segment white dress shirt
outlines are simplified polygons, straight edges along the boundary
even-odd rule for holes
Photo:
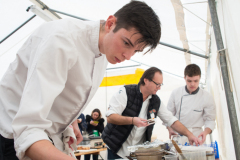
[[[117,154],[123,158],[126,158],[127,155],[128,157],[130,153],[127,149],[128,145],[129,146],[145,143],[145,138],[144,134],[147,128],[145,127],[139,127],[134,126],[129,136],[120,149]],[[114,94],[110,101],[109,105],[109,109],[106,113],[107,118],[109,115],[113,114],[117,114],[122,115],[122,113],[125,109],[127,105],[127,96],[125,87],[121,87],[118,92]],[[171,112],[170,113],[162,102],[161,103],[160,108],[157,114],[160,119],[165,123],[170,126],[177,120],[177,118],[173,116]],[[143,102],[141,110],[139,116],[140,118],[147,119],[147,116],[149,101],[152,97],[152,95],[149,95],[145,101]]]
[[[202,126],[205,126],[205,128],[210,128],[212,131],[215,127],[215,123],[216,111],[215,104],[213,98],[210,93],[200,88],[195,93],[189,94],[186,89],[185,86],[184,86],[174,90],[171,95],[167,106],[168,110],[171,111],[174,116],[185,126],[197,137],[202,131]]]
[[[55,145],[59,150],[63,151],[63,144],[61,138],[63,132],[80,114],[88,104],[97,90],[103,78],[106,67],[108,62],[105,55],[101,55],[98,46],[100,25],[100,21],[95,22],[89,21],[84,21],[73,19],[62,19],[43,24],[31,35],[22,47],[17,53],[15,61],[11,63],[7,71],[0,82],[0,134],[6,138],[14,138],[16,152],[19,159],[30,159],[25,156],[25,152],[34,142],[45,139],[45,140],[53,139]]]

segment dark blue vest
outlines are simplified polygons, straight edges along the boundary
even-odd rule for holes
[[[109,123],[108,123],[104,129],[103,133],[102,134],[102,138],[103,140],[112,151],[112,152],[117,153],[121,147],[122,145],[126,140],[131,132],[131,131],[134,126],[135,125],[116,125]],[[127,88],[126,89],[127,97],[127,105],[125,109],[122,114],[122,116],[134,117],[138,117],[140,113],[142,107],[143,101],[143,97],[141,91],[140,93],[139,85],[128,85],[123,87]],[[155,111],[155,118],[157,115],[158,111],[160,107],[160,102],[161,104],[160,98],[156,95],[152,95],[148,108],[147,118],[150,119],[150,111],[156,110]],[[151,126],[148,126],[145,133],[146,139],[146,141],[150,141],[151,139],[152,132],[154,125],[149,125]]]

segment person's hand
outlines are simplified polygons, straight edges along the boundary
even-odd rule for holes
[[[75,120],[72,124],[74,133],[76,137],[77,141],[77,144],[79,144],[83,139],[82,135],[78,126],[77,120]]]
[[[83,122],[82,121],[81,117],[80,119],[77,119],[78,124],[79,123]]]
[[[90,124],[94,126],[97,126],[98,124],[99,123],[94,123],[94,121],[90,121]]]
[[[174,135],[178,135],[172,128],[168,127],[167,128],[169,132],[169,139],[171,139],[171,136]]]
[[[77,140],[77,144],[79,144],[83,139],[82,135],[78,127],[75,131],[74,129],[74,133],[75,135]]]
[[[133,117],[133,125],[137,126],[138,127],[144,127],[149,126],[149,125],[146,119],[145,119],[138,117]]]
[[[202,139],[201,143],[204,143],[206,139],[206,137],[208,133],[207,133],[204,131],[200,133],[198,137],[198,138],[202,137]]]
[[[207,134],[209,134],[213,131],[209,128],[205,128],[205,130],[199,134],[198,138],[202,137],[202,139],[201,143],[204,143],[206,139]]]
[[[202,141],[200,140],[191,133],[188,137],[187,135],[190,145],[193,145],[194,142],[196,146],[203,144],[202,143]]]

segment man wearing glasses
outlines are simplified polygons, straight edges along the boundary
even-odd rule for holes
[[[102,137],[103,141],[107,144],[108,148],[108,159],[117,159],[126,158],[130,153],[127,148],[129,146],[141,144],[146,141],[151,141],[151,137],[154,123],[147,123],[151,120],[158,116],[162,121],[176,130],[180,133],[187,136],[190,143],[195,142],[196,145],[200,144],[199,138],[197,138],[172,115],[167,109],[156,94],[159,89],[161,88],[163,80],[162,71],[155,67],[152,67],[145,71],[140,80],[138,85],[128,85],[121,87],[119,91],[113,95],[110,101],[109,105],[109,109],[106,113],[108,123],[103,132]]]

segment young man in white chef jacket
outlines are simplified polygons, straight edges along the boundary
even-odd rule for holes
[[[201,76],[201,71],[199,67],[195,64],[191,64],[186,67],[184,73],[184,78],[186,82],[186,86],[183,86],[174,90],[171,95],[169,99],[167,107],[169,111],[171,111],[176,118],[185,126],[197,137],[202,139],[202,143],[204,143],[206,139],[206,135],[211,133],[215,127],[216,107],[213,98],[211,94],[205,90],[199,88],[199,84]],[[169,136],[177,134],[171,127],[167,127],[169,131]],[[184,144],[189,141],[183,135],[182,140],[183,145]],[[204,131],[202,128],[204,125]]]
[[[143,2],[133,1],[123,7],[113,15],[109,16],[106,21],[83,21],[75,19],[64,19],[46,23],[39,27],[29,38],[17,53],[15,61],[11,63],[0,83],[0,115],[1,119],[0,124],[0,160],[7,159],[27,159],[60,160],[75,159],[63,153],[64,147],[62,140],[62,134],[67,127],[72,123],[78,144],[82,139],[76,119],[88,104],[97,90],[103,78],[106,67],[108,62],[115,64],[128,60],[137,52],[141,52],[146,46],[150,47],[150,51],[156,48],[159,42],[161,33],[160,22],[157,16],[153,10]],[[54,146],[50,140],[53,140]]]

